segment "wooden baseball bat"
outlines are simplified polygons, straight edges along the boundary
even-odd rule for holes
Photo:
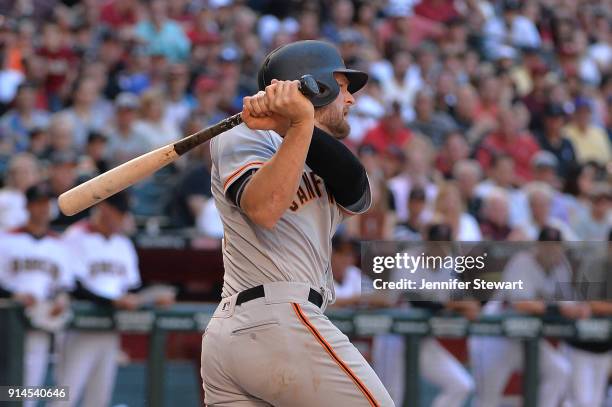
[[[79,185],[60,195],[58,199],[58,204],[62,213],[68,216],[74,215],[125,189],[151,175],[163,167],[174,161],[187,152],[218,135],[242,123],[242,118],[240,112],[215,124],[199,131],[178,141],[169,144],[135,158]],[[308,97],[319,94],[320,90],[316,81],[311,75],[304,75],[300,80],[300,91]]]

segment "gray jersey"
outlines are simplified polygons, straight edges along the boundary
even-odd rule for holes
[[[227,198],[227,192],[231,185],[249,170],[260,168],[276,153],[283,140],[279,135],[271,131],[253,131],[242,123],[211,141],[212,171],[212,193],[224,226],[224,237],[222,246],[225,272],[222,296],[226,297],[255,286],[276,281],[304,282],[321,289],[324,296],[332,303],[334,298],[333,280],[330,268],[331,239],[342,220],[347,216],[368,210],[371,200],[369,186],[365,197],[348,210],[339,206],[326,188],[324,181],[305,164],[300,184],[292,203],[271,231],[254,224],[240,208]]]

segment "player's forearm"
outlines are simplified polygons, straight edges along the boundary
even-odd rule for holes
[[[608,315],[612,315],[612,302],[608,301],[590,301],[589,304],[591,308],[592,313],[595,315],[599,315],[603,316]]]
[[[321,129],[315,128],[306,161],[309,167],[319,176],[323,179],[332,192],[336,201],[346,209],[358,202],[367,193],[368,185],[366,170],[358,159],[343,143]]]
[[[273,157],[253,175],[246,186],[240,202],[240,206],[251,220],[262,227],[272,228],[291,204],[299,185],[312,135],[313,129],[313,121],[308,121],[289,128],[280,147]]]

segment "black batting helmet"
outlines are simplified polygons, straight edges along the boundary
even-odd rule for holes
[[[348,89],[350,93],[356,92],[366,84],[369,76],[365,73],[357,70],[347,69],[336,47],[328,43],[314,40],[304,40],[282,46],[268,54],[259,71],[258,78],[259,90],[263,90],[271,83],[272,79],[283,80],[298,80],[304,75],[309,74],[313,76],[318,83],[321,93],[310,98],[315,107],[322,107],[332,102],[337,96],[340,89],[334,77],[335,72],[345,74],[349,82]]]

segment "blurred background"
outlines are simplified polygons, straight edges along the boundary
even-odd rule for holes
[[[444,224],[450,228],[449,241],[536,241],[545,227],[555,228],[567,241],[608,241],[612,219],[611,200],[612,154],[612,8],[609,0],[330,0],[308,1],[284,0],[1,0],[0,9],[0,232],[20,231],[29,224],[31,198],[26,193],[31,187],[44,184],[50,198],[50,229],[59,233],[93,215],[94,210],[65,218],[57,208],[56,197],[77,184],[145,152],[199,130],[241,110],[242,97],[257,93],[256,74],[267,52],[295,40],[323,39],[338,45],[347,66],[370,73],[370,81],[350,111],[351,135],[344,141],[364,163],[372,183],[374,203],[366,214],[352,218],[338,231],[350,244],[337,244],[336,262],[341,270],[357,264],[359,240],[423,240],[427,224]],[[223,229],[210,193],[210,157],[207,144],[129,190],[129,208],[120,232],[130,237],[137,251],[140,277],[144,286],[163,284],[182,302],[219,301],[223,274],[220,245]],[[200,335],[170,336],[167,356],[176,360],[193,360],[181,373],[192,382],[198,399]],[[121,377],[138,377],[138,364],[146,358],[146,335],[121,335]],[[466,360],[464,345],[456,347],[457,358]],[[347,274],[340,270],[336,278],[341,286]],[[130,390],[118,385],[115,391],[128,396]],[[16,294],[5,281],[4,290]]]

